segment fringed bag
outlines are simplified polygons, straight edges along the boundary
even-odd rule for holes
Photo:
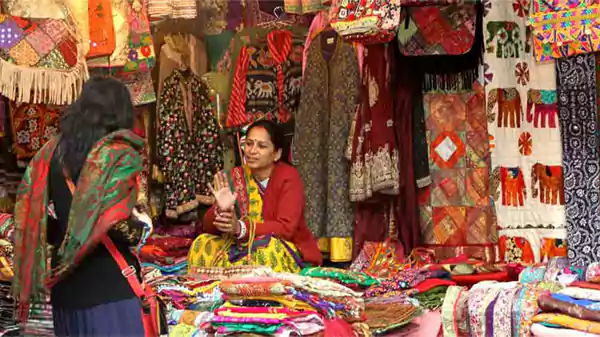
[[[366,44],[373,44],[386,43],[392,41],[396,35],[396,31],[400,20],[400,0],[371,1],[363,0],[346,0],[340,1],[331,7],[330,14],[331,26],[340,36],[346,40],[360,42]]]
[[[88,77],[87,67],[84,61],[83,52],[76,33],[73,23],[68,20],[52,19],[29,19],[4,15],[0,15],[0,31],[4,32],[4,37],[0,38],[0,92],[12,101],[34,103],[43,103],[57,105],[64,105],[69,104],[76,99]]]

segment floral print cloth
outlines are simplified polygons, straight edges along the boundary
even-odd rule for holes
[[[493,322],[492,327],[493,337],[512,337],[512,310],[516,295],[521,291],[521,287],[516,287],[505,289],[499,293],[495,305],[494,303]]]
[[[159,170],[164,174],[164,190],[166,198],[166,215],[170,218],[175,218],[194,209],[200,204],[211,205],[214,201],[208,185],[212,182],[213,175],[221,170],[223,166],[223,148],[220,140],[218,124],[208,97],[209,93],[208,85],[194,74],[186,74],[177,70],[164,81],[164,88],[160,96],[160,104],[158,108],[157,146]]]

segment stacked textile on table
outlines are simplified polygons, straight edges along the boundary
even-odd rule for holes
[[[11,283],[6,281],[0,281],[0,336],[6,336],[12,332],[18,332],[18,327],[16,323],[15,318],[16,302],[12,296],[11,289]]]
[[[310,267],[308,268],[304,268],[300,273],[300,275],[311,277],[331,280],[332,281],[341,284],[354,290],[362,290],[374,285],[379,284],[379,280],[365,273],[329,267]]]
[[[215,315],[210,322],[210,326],[218,334],[256,333],[270,335],[287,335],[308,336],[324,330],[324,321],[317,309],[291,295],[292,282],[271,277],[255,277],[251,278],[242,278],[223,281],[220,286],[225,304],[215,311]]]
[[[221,335],[232,334],[239,336],[246,334],[262,334],[278,336],[304,336],[317,335],[325,330],[333,331],[341,336],[354,336],[352,323],[360,324],[364,313],[364,303],[360,294],[340,284],[328,280],[288,273],[277,273],[265,268],[255,268],[253,274],[240,275],[236,277],[222,278],[218,286],[223,295],[223,304],[213,312],[197,310],[193,313],[186,312],[186,324],[182,318],[179,324],[171,329],[171,336],[206,336],[213,333]],[[216,272],[209,270],[202,271],[207,275],[222,274],[223,270],[215,268]]]
[[[368,298],[381,297],[408,296],[415,298],[419,301],[419,306],[425,309],[435,310],[441,307],[447,288],[456,284],[454,281],[450,280],[450,274],[444,270],[414,269],[407,269],[397,273],[390,278],[381,281],[379,285],[374,285],[367,289],[364,296]]]
[[[595,277],[590,279],[595,281],[595,282],[581,281],[576,281],[571,283],[566,287],[556,293],[547,294],[539,298],[538,301],[541,313],[532,318],[533,324],[531,329],[534,336],[538,337],[553,336],[560,334],[563,336],[600,336],[600,284],[594,283],[598,281]],[[599,268],[593,265],[587,268]]]
[[[140,249],[140,259],[143,261],[142,266],[155,268],[165,275],[174,274],[182,274],[187,272],[187,256],[195,236],[194,225],[178,225],[166,228],[158,227],[153,234]]]
[[[148,283],[152,287],[164,304],[169,325],[175,325],[179,323],[183,312],[187,310],[202,311],[209,311],[217,307],[222,303],[218,280],[205,280],[189,275],[169,275],[151,279]]]
[[[565,258],[552,259],[547,265],[539,265],[528,267],[520,273],[518,282],[506,282],[486,281],[475,284],[470,290],[465,287],[455,286],[448,288],[442,307],[442,324],[445,334],[459,336],[489,336],[500,337],[523,336],[532,336],[532,324],[542,309],[538,302],[539,298],[563,291],[564,287],[571,284],[583,276],[582,268],[570,266]]]
[[[54,331],[52,311],[52,307],[49,301],[49,298],[47,298],[46,302],[41,304],[36,304],[30,311],[29,318],[26,325],[23,330],[25,336],[38,337],[55,337]]]
[[[170,328],[170,336],[189,336],[198,331],[198,327],[212,318],[212,312],[223,304],[222,295],[219,286],[220,282],[231,278],[247,276],[260,276],[273,271],[269,268],[263,267],[249,267],[241,266],[232,268],[215,268],[197,269],[194,274],[180,275],[168,275],[164,276],[156,269],[148,267],[143,268],[144,277],[148,283],[156,292],[165,305],[166,314]]]

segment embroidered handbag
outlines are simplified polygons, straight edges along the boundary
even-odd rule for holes
[[[556,4],[556,0],[551,3],[545,0],[537,0],[534,6],[535,13],[530,16],[527,27],[532,30],[534,54],[536,61],[545,61],[579,54],[592,53],[600,50],[600,2],[596,0],[579,1],[572,4]]]
[[[331,24],[332,28],[344,39],[368,44],[386,43],[392,41],[396,34],[397,29],[400,22],[400,0],[378,0],[374,1],[362,0],[344,0],[333,5],[330,12]]]
[[[106,56],[110,56],[116,48],[116,42],[112,10],[111,0],[88,0],[89,12],[89,30],[90,48],[86,57],[91,58]]]
[[[397,36],[398,43],[401,53],[407,56],[446,55],[463,55],[470,51],[474,45],[476,32],[477,10],[478,4],[474,3],[450,5],[439,4],[435,5],[419,5],[402,6],[400,24]],[[412,3],[417,3],[417,0],[408,0]],[[428,4],[433,2],[427,0]]]

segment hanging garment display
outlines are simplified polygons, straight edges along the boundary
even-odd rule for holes
[[[495,261],[496,226],[493,207],[490,199],[489,174],[491,164],[488,140],[488,131],[483,88],[479,83],[474,84],[479,87],[477,92],[435,93],[425,93],[424,102],[432,184],[424,190],[424,195],[420,196],[424,243],[436,252],[436,258],[445,259],[463,254],[470,257],[490,261]]]
[[[304,180],[307,203],[306,216],[309,227],[316,237],[327,238],[321,242],[320,248],[329,252],[331,261],[350,261],[352,250],[352,236],[354,225],[353,210],[349,197],[349,162],[344,157],[351,122],[358,103],[360,87],[358,62],[352,44],[343,41],[339,36],[322,33],[310,44],[300,106],[295,117],[296,126],[293,144],[293,154],[294,162]]]
[[[600,261],[600,231],[595,228],[600,219],[600,166],[597,131],[598,126],[597,122],[595,54],[573,56],[565,59],[559,59],[556,66],[558,77],[558,104],[563,143],[563,157],[567,227],[568,258],[571,264],[583,266]]]
[[[226,127],[230,128],[244,126],[263,118],[282,123],[289,121],[298,108],[302,78],[302,55],[305,29],[296,30],[295,28],[276,30],[256,28],[237,34],[233,49],[233,57],[236,61],[233,69],[231,83],[231,93],[227,110]]]
[[[18,160],[26,160],[31,158],[51,139],[58,134],[58,126],[62,108],[40,104],[26,103],[18,103],[10,101],[9,111],[12,129],[13,139],[13,150]]]
[[[530,263],[547,259],[560,250],[549,248],[564,246],[565,232],[565,214],[562,181],[562,157],[560,131],[557,126],[556,72],[553,63],[536,63],[533,57],[531,40],[528,36],[527,20],[531,9],[529,1],[508,2],[504,1],[492,1],[487,4],[483,27],[485,32],[484,74],[487,103],[488,128],[492,161],[491,190],[497,215],[500,255],[506,261]]]
[[[355,122],[352,149],[352,164],[349,182],[350,200],[354,202],[370,199],[376,193],[392,195],[398,194],[400,182],[398,168],[399,162],[394,127],[394,121],[393,98],[391,90],[389,61],[392,56],[388,47],[384,45],[374,45],[366,47],[365,52],[362,91],[363,98]]]
[[[600,50],[600,0],[588,0],[576,1],[560,0],[550,2],[546,0],[534,0],[528,28],[532,30],[532,36],[535,56],[537,61],[545,61],[579,54],[592,53]]]
[[[158,166],[164,177],[164,187],[166,199],[166,215],[170,218],[175,218],[196,208],[200,204],[211,205],[214,201],[208,185],[213,182],[213,175],[221,170],[223,165],[223,149],[220,141],[218,124],[213,114],[212,106],[209,100],[208,87],[199,77],[193,74],[177,70],[164,81],[164,88],[160,96],[158,111],[157,144]]]

